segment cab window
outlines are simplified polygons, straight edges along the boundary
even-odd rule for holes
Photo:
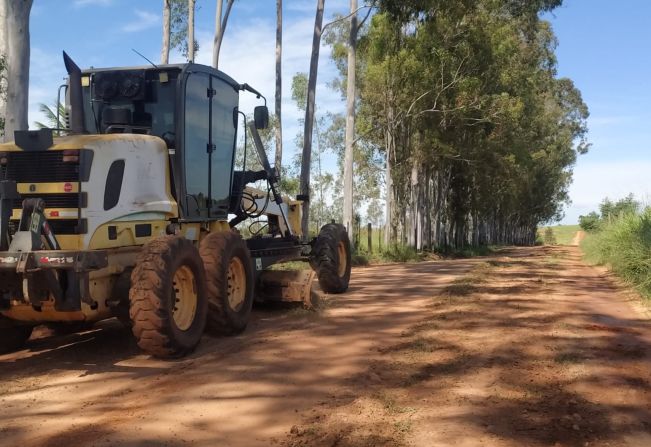
[[[187,217],[227,217],[232,177],[233,160],[236,137],[236,123],[239,93],[231,86],[219,78],[205,73],[192,73],[187,78],[185,92],[185,117],[184,140],[186,197],[185,201]]]

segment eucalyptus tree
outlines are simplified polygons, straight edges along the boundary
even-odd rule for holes
[[[282,155],[283,151],[282,140],[282,27],[283,19],[282,0],[276,0],[277,19],[276,24],[275,73],[275,114],[277,121],[275,128],[275,168],[280,175],[282,171]]]
[[[169,64],[170,42],[171,13],[171,0],[163,0],[163,32],[161,52],[161,64]]]
[[[353,167],[355,128],[356,81],[356,56],[358,27],[357,16],[357,12],[358,4],[357,0],[350,0],[350,18],[347,63],[347,95],[346,118],[346,130],[344,164],[344,183],[343,190],[344,194],[343,207],[343,224],[346,228],[351,239],[354,239],[353,231],[354,227],[353,222],[354,215],[353,204]]]
[[[227,0],[226,10],[223,13],[223,0],[217,0],[215,23],[215,31],[213,44],[212,65],[214,68],[218,68],[220,51],[231,10],[235,0]]]
[[[309,236],[310,190],[310,175],[314,121],[316,89],[319,56],[321,39],[323,31],[323,17],[325,4],[325,0],[317,0],[310,66],[308,81],[303,138],[304,138],[302,152],[300,178],[300,191],[303,202],[301,227],[303,236],[306,240]]]
[[[194,28],[195,4],[196,0],[188,0],[188,27],[187,36],[188,58],[189,62],[194,62],[195,56],[195,45]]]
[[[358,53],[363,69],[360,91],[359,124],[361,139],[382,149],[385,157],[387,240],[393,242],[405,242],[418,248],[488,243],[533,243],[536,225],[558,217],[566,200],[572,167],[578,155],[587,151],[586,132],[587,109],[571,80],[556,78],[554,49],[556,41],[549,25],[537,14],[558,5],[560,1],[489,0],[448,2],[441,0],[421,0],[391,1],[380,1],[380,12],[373,17],[362,50]]]
[[[30,41],[29,18],[33,0],[2,0],[0,8],[0,45],[1,43],[0,54],[4,56],[6,64],[6,92],[0,100],[4,114],[4,134],[6,140],[13,140],[14,131],[28,129],[28,105],[30,50]]]

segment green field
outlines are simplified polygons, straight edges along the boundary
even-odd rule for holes
[[[539,239],[543,241],[547,245],[570,245],[572,241],[576,234],[580,229],[579,225],[558,225],[554,226],[548,227],[543,227],[538,230]],[[554,236],[551,242],[545,240],[545,232],[547,228],[551,228]]]

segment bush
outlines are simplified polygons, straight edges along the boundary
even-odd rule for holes
[[[555,245],[558,243],[557,242],[554,231],[551,227],[547,227],[544,232],[543,240],[545,245]]]
[[[599,214],[595,212],[592,212],[587,215],[583,215],[579,216],[579,225],[584,231],[589,232],[598,231],[600,227],[601,222]]]
[[[352,266],[368,266],[370,262],[367,253],[363,253],[359,252],[361,253],[356,253],[352,254],[351,258],[351,262]]]
[[[382,259],[386,261],[397,262],[409,262],[418,261],[422,259],[423,255],[416,250],[415,248],[408,246],[400,244],[394,244],[382,251],[381,255]]]
[[[647,297],[651,297],[651,210],[646,210],[641,215],[630,214],[622,215],[608,223],[602,223],[600,231],[587,236],[581,245],[587,261],[594,263],[608,266],[612,271],[638,290]]]

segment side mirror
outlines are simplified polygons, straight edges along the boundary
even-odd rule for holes
[[[267,129],[269,126],[269,112],[267,106],[257,106],[254,110],[254,121],[256,129]]]

